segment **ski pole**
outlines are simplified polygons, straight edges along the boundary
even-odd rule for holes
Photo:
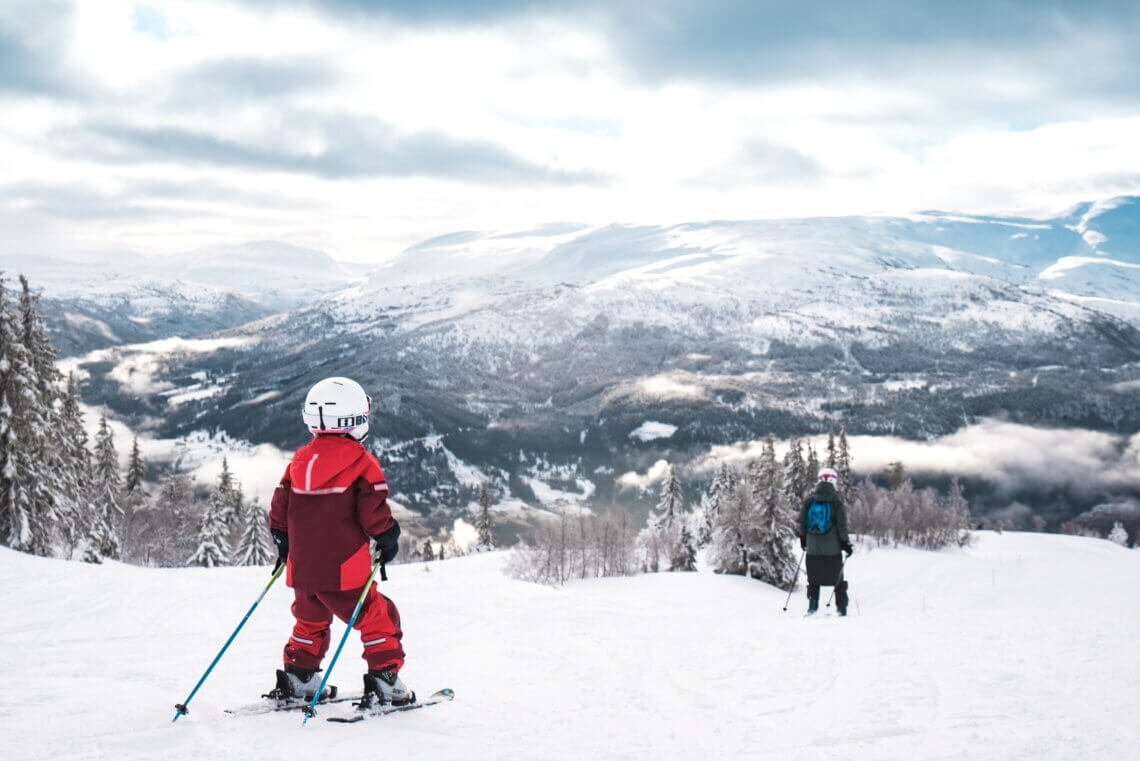
[[[281,574],[285,568],[285,563],[280,563],[267,584],[231,635],[217,654],[207,669],[184,702],[176,705],[176,713],[172,720],[172,724],[181,716],[188,713],[188,705],[207,678],[250,617],[258,605]]]
[[[303,709],[304,717],[302,727],[306,724],[309,719],[316,715],[315,706],[318,702],[335,664],[360,612],[369,591],[378,572],[383,580],[387,579],[384,563],[378,563],[373,567],[372,572],[368,578],[349,621],[345,631],[318,687],[309,705]]]
[[[804,557],[806,554],[806,548],[801,554],[792,583],[790,587],[783,611],[786,612],[789,603],[791,595],[795,588],[798,577],[799,570],[802,564]]]
[[[841,566],[837,578],[836,583],[833,587],[825,607],[829,608],[835,595],[838,584],[844,582],[844,572],[845,564],[848,558],[843,558],[841,561]]]

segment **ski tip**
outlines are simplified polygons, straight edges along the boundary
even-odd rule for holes
[[[453,700],[455,696],[455,692],[450,688],[445,688],[438,691],[431,696],[431,698],[438,698],[448,700]]]

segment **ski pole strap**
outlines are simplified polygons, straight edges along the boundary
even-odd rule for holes
[[[176,713],[171,722],[176,722],[178,718],[189,712],[188,706],[191,701],[231,644],[269,590],[280,576],[284,569],[284,564],[280,564],[264,588],[208,667],[185,701],[175,705]]]
[[[380,569],[380,577],[382,581],[389,581],[386,573],[386,564],[381,564]]]

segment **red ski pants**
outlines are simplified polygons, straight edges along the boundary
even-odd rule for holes
[[[308,670],[318,669],[329,647],[331,622],[334,614],[344,622],[350,620],[361,590],[318,592],[314,593],[295,588],[295,599],[292,609],[296,622],[291,636],[284,649],[284,663]],[[398,671],[403,665],[405,655],[401,645],[402,635],[399,614],[393,602],[378,592],[374,582],[368,593],[354,627],[359,631],[364,648],[363,656],[370,670],[380,670],[392,666]]]

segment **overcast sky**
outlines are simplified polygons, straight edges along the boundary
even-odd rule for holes
[[[789,2],[682,0],[529,2],[252,0],[177,2],[0,0],[0,253],[113,251],[167,254],[210,244],[272,238],[324,250],[341,259],[379,261],[419,241],[459,230],[521,230],[552,222],[671,223],[713,219],[948,210],[1047,214],[1074,203],[1140,190],[1140,2],[1018,0]]]

